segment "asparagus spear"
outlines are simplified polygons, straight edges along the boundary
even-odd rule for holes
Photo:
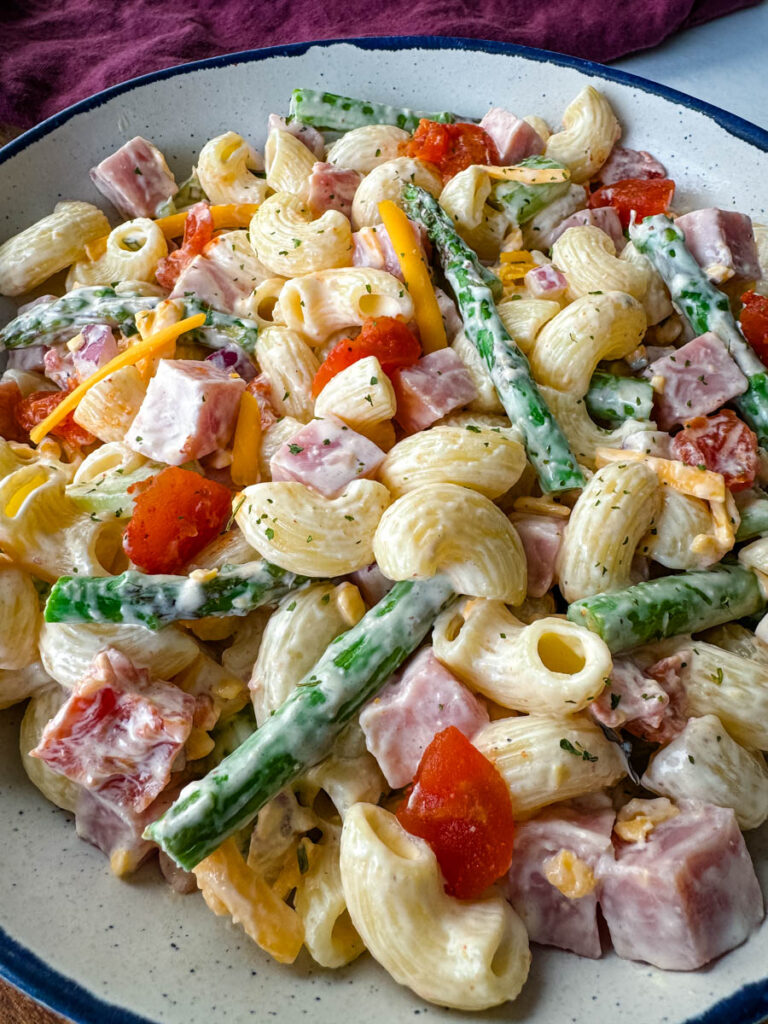
[[[721,565],[710,570],[689,572],[645,582],[616,592],[596,595],[571,603],[567,613],[568,619],[600,635],[613,653],[619,652],[678,634],[696,632],[758,612],[765,607],[766,602],[755,573],[736,565]]]
[[[566,193],[571,185],[570,179],[560,182],[534,185],[530,185],[519,182],[498,181],[492,188],[489,201],[507,215],[512,223],[520,226],[531,219],[544,208]],[[567,169],[565,164],[545,156],[531,156],[520,161],[520,166],[538,169]]]
[[[191,175],[181,184],[174,196],[160,204],[155,212],[155,217],[160,218],[182,211],[202,200],[209,200],[200,182],[195,168],[193,168]]]
[[[184,337],[212,349],[222,348],[229,344],[236,344],[249,353],[254,352],[258,335],[258,325],[253,321],[223,313],[213,309],[193,294],[184,296],[184,318],[203,312],[206,316],[205,323],[200,327],[187,333]]]
[[[748,390],[733,401],[757,436],[760,446],[768,446],[768,371],[741,334],[731,312],[728,297],[712,285],[685,245],[684,235],[669,217],[660,214],[643,219],[642,223],[630,226],[630,236],[637,249],[649,258],[666,283],[673,301],[686,317],[697,334],[711,331],[718,335],[748,380]]]
[[[768,497],[763,492],[755,491],[743,491],[734,495],[740,518],[740,523],[736,533],[736,541],[741,542],[756,538],[768,533]]]
[[[500,399],[511,421],[521,428],[528,457],[536,470],[543,490],[549,492],[584,486],[585,480],[561,430],[545,403],[531,375],[527,359],[514,343],[495,308],[492,294],[477,270],[477,258],[456,232],[449,218],[431,195],[417,186],[406,185],[403,194],[408,215],[425,226],[438,253],[444,274],[454,291],[467,335],[487,365]]]
[[[471,120],[448,112],[425,113],[406,108],[382,104],[311,89],[302,88],[292,91],[289,110],[290,119],[311,125],[321,130],[346,131],[371,124],[392,124],[410,132],[415,131],[421,118],[443,123]]]
[[[650,382],[630,377],[622,377],[598,371],[593,374],[585,400],[588,411],[592,417],[608,422],[612,426],[618,425],[629,419],[647,420],[651,418],[653,402],[653,389]]]
[[[60,577],[53,586],[45,608],[46,620],[52,622],[107,622],[141,624],[155,630],[174,621],[210,616],[243,615],[262,605],[275,602],[308,581],[304,578],[263,560],[235,566],[226,564],[217,573],[200,571],[192,576],[150,575],[130,570],[113,577]]]
[[[350,630],[334,640],[317,663],[278,710],[236,750],[204,778],[187,786],[173,806],[145,830],[145,837],[154,841],[183,868],[192,869],[237,830],[245,826],[282,787],[328,755],[339,732],[358,710],[375,695],[388,678],[425,637],[439,611],[454,594],[448,579],[439,576],[426,580],[400,582]]]

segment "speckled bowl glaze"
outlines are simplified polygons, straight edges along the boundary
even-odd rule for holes
[[[101,1024],[237,1024],[275,1020],[287,1024],[306,1019],[316,1024],[395,1022],[427,1014],[429,1020],[494,1020],[532,1024],[751,1024],[768,1015],[768,924],[738,949],[698,973],[667,973],[608,955],[596,962],[536,947],[531,976],[518,1002],[472,1017],[426,1005],[396,984],[367,956],[342,971],[324,971],[303,958],[291,968],[275,964],[234,927],[209,912],[199,897],[173,894],[149,864],[128,882],[113,879],[104,856],[76,838],[71,816],[50,806],[26,779],[16,752],[20,709],[0,713],[0,973],[74,1021]],[[601,66],[536,50],[470,40],[404,38],[296,45],[227,56],[164,71],[112,88],[52,118],[0,151],[0,237],[6,237],[47,213],[60,197],[102,202],[88,179],[88,168],[137,133],[160,145],[182,178],[207,138],[233,128],[260,146],[269,112],[286,110],[291,88],[304,85],[427,109],[451,109],[478,116],[494,103],[558,123],[565,104],[588,82],[605,91],[625,127],[624,143],[650,150],[664,162],[679,185],[677,205],[720,205],[765,217],[768,195],[765,172],[768,132],[667,88]],[[747,836],[764,891],[768,894],[768,828]],[[13,313],[8,303],[0,322]]]

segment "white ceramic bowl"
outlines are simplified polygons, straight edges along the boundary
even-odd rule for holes
[[[26,779],[16,752],[20,709],[0,713],[0,974],[75,1020],[92,1024],[237,1024],[275,1020],[288,1024],[307,1018],[317,1024],[393,1022],[428,1013],[430,1020],[500,1020],[530,1024],[753,1024],[768,1014],[768,924],[738,949],[698,973],[667,973],[608,955],[596,962],[536,947],[531,975],[519,1001],[471,1018],[425,1004],[397,985],[367,956],[343,971],[324,971],[302,958],[293,968],[276,965],[233,926],[209,913],[198,896],[178,897],[159,881],[154,867],[148,865],[128,882],[115,881],[102,854],[76,838],[71,817],[48,804]],[[286,110],[291,89],[303,85],[426,109],[447,109],[478,116],[494,103],[558,123],[565,104],[589,81],[606,93],[625,127],[624,144],[653,151],[678,183],[679,206],[703,202],[765,216],[768,198],[765,170],[768,133],[740,119],[664,87],[595,64],[530,49],[472,40],[409,38],[294,45],[217,58],[153,74],[105,91],[45,122],[0,151],[0,193],[4,198],[0,237],[6,237],[47,213],[60,197],[101,201],[88,178],[88,168],[136,133],[156,141],[183,178],[206,139],[231,128],[262,144],[267,114]],[[747,836],[764,890],[768,894],[768,829]],[[13,312],[8,303],[0,322]]]

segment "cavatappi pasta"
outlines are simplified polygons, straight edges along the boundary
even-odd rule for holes
[[[538,943],[599,956],[598,908],[621,957],[696,968],[743,941],[762,920],[754,871],[740,832],[768,821],[768,490],[768,384],[754,325],[766,322],[767,231],[743,213],[678,207],[673,182],[653,155],[620,147],[621,126],[608,96],[588,85],[565,109],[521,117],[496,106],[475,122],[297,88],[285,117],[272,116],[261,145],[231,130],[205,143],[180,188],[159,148],[137,136],[91,172],[113,211],[71,198],[0,245],[0,293],[20,299],[19,312],[0,332],[0,710],[25,702],[19,748],[28,778],[124,876],[156,853],[171,885],[199,891],[214,914],[228,917],[279,963],[293,963],[303,948],[325,969],[347,966],[366,950],[416,997],[464,1012],[486,1009],[518,997]],[[637,914],[635,879],[662,894]],[[675,892],[665,850],[675,850]]]

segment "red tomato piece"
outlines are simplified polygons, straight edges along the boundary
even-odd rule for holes
[[[20,428],[28,434],[31,429],[47,417],[67,396],[68,391],[40,391],[34,392],[19,402],[15,410],[16,420]],[[70,413],[61,422],[51,429],[50,433],[77,448],[87,446],[95,442],[97,438],[74,421],[74,413]]]
[[[589,198],[589,208],[611,206],[617,211],[623,228],[628,228],[633,210],[638,221],[648,216],[667,212],[675,192],[675,182],[669,179],[626,179],[597,189]]]
[[[384,372],[388,374],[401,367],[413,365],[421,356],[421,346],[415,335],[402,321],[389,317],[378,317],[365,320],[360,334],[354,339],[342,339],[330,351],[314,377],[312,391],[315,398],[335,375],[362,358],[374,356],[378,359]]]
[[[751,487],[754,481],[758,467],[757,438],[750,428],[730,409],[724,409],[712,415],[693,418],[672,440],[672,450],[674,457],[689,465],[700,466],[723,475],[725,484],[734,492]]]
[[[134,483],[128,493],[138,490],[134,511],[123,537],[123,547],[129,557],[144,572],[152,574],[175,574],[196,554],[221,532],[231,512],[231,493],[227,487],[203,477],[196,473],[176,467],[169,467],[153,478],[143,489]]]
[[[740,320],[742,331],[746,339],[763,362],[768,361],[768,297],[758,294],[753,291],[748,291],[741,296],[741,301],[743,305]]]
[[[184,234],[181,247],[159,261],[156,270],[156,279],[160,286],[172,290],[179,276],[194,257],[200,254],[205,246],[213,238],[214,223],[208,202],[202,201],[190,207],[184,226]]]
[[[475,164],[499,164],[499,155],[493,140],[479,125],[464,123],[447,124],[421,119],[415,133],[409,141],[404,143],[402,152],[406,155],[432,163],[438,168],[444,181]]]
[[[461,899],[474,899],[509,869],[512,857],[514,826],[512,807],[507,787],[497,770],[456,727],[451,726],[436,735],[423,754],[413,786],[409,789],[406,801],[397,812],[398,820],[407,831],[426,840],[434,852],[446,881],[445,889],[447,893]]]
[[[18,385],[14,381],[10,380],[0,384],[0,437],[10,441],[23,442],[29,442],[28,432],[22,428],[17,419],[17,411],[23,397]]]

